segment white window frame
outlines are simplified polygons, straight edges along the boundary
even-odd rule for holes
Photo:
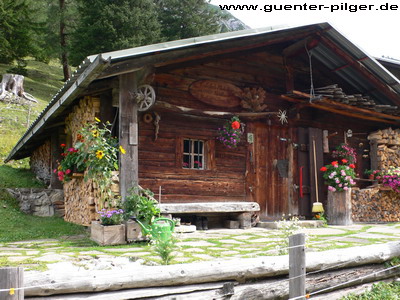
[[[183,166],[184,169],[205,170],[206,165],[205,158],[206,157],[205,152],[205,142],[204,140],[196,139],[185,138],[184,137],[182,146],[183,148],[183,152],[182,163],[184,163],[184,158],[185,156],[189,156],[190,166],[187,167]],[[184,152],[185,141],[189,141],[190,142],[189,147],[189,152]],[[194,148],[195,142],[198,142],[199,146],[200,144],[202,148],[200,152],[198,148],[197,152],[196,153]],[[199,167],[195,167],[194,162],[197,161],[201,161],[203,166]],[[199,158],[200,157],[203,159],[199,160]]]

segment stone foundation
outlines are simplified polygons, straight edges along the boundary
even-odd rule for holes
[[[63,190],[54,189],[24,188],[17,188],[13,189],[7,189],[11,196],[12,196],[18,200],[21,211],[25,213],[43,217],[55,216],[63,217],[65,213],[64,204],[64,195]]]

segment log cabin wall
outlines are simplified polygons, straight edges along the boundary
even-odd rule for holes
[[[276,165],[277,161],[288,160],[290,151],[288,147],[298,143],[296,128],[314,128],[327,131],[332,135],[329,140],[329,153],[322,154],[322,146],[318,150],[322,159],[317,165],[318,169],[331,161],[331,151],[346,140],[353,147],[357,149],[358,162],[356,171],[362,175],[363,170],[370,167],[368,154],[369,148],[367,133],[383,125],[373,122],[369,122],[291,103],[280,97],[286,93],[285,79],[285,66],[281,55],[263,51],[258,53],[242,53],[211,59],[207,59],[181,65],[157,68],[152,85],[156,88],[157,100],[155,107],[150,112],[152,120],[149,124],[143,121],[144,115],[139,116],[139,183],[146,188],[150,188],[157,196],[160,185],[162,189],[162,201],[172,202],[219,201],[259,201],[264,219],[279,219],[283,213],[298,213],[302,215],[311,216],[310,208],[314,198],[300,199],[297,187],[299,183],[299,166],[297,160],[298,149],[291,149],[291,173],[288,178],[282,177]],[[287,110],[289,123],[281,124],[275,115],[261,118],[241,118],[247,125],[246,133],[254,133],[257,141],[256,151],[246,142],[242,142],[238,149],[229,150],[215,140],[218,128],[228,119],[194,116],[187,113],[173,113],[164,107],[163,103],[205,111],[218,111],[235,112],[244,111],[242,107],[217,107],[196,99],[190,92],[191,86],[200,80],[224,81],[241,89],[262,87],[267,93],[267,111]],[[182,168],[180,144],[184,138],[202,139],[209,143],[213,159],[206,170],[187,170]],[[320,201],[325,202],[326,194],[321,176],[318,181],[321,189]],[[355,134],[350,138],[346,138],[345,133],[350,128]],[[303,90],[308,87],[295,82],[295,88]],[[157,115],[161,118],[157,126],[153,123]],[[305,162],[310,166],[310,154]],[[254,169],[252,159],[259,165]],[[311,149],[307,139],[306,150]],[[298,81],[303,82],[304,78]]]
[[[51,152],[50,148],[51,148],[50,140],[47,140],[40,146],[34,150],[30,158],[30,167],[32,171],[36,176],[38,178],[47,184],[49,184],[52,173],[51,172]]]

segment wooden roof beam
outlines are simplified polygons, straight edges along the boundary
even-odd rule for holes
[[[350,65],[360,72],[362,76],[373,84],[384,94],[390,99],[397,105],[400,105],[400,98],[397,93],[393,91],[391,87],[385,84],[380,81],[371,73],[357,60],[356,60],[340,48],[333,42],[324,36],[320,35],[322,42],[327,46],[336,54],[342,58]]]

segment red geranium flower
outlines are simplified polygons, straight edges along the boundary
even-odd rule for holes
[[[236,130],[240,128],[240,122],[236,121],[233,121],[231,125],[232,129]]]
[[[60,147],[64,148],[65,146],[66,148],[66,144],[61,144]]]
[[[327,171],[327,169],[324,165],[324,167],[322,167],[321,166],[320,171],[324,171],[323,172]]]
[[[349,167],[354,169],[355,167],[355,165],[354,164],[350,164]]]
[[[347,159],[342,159],[342,163],[346,164],[348,161]]]
[[[338,165],[338,161],[334,161],[330,164],[333,166]]]

